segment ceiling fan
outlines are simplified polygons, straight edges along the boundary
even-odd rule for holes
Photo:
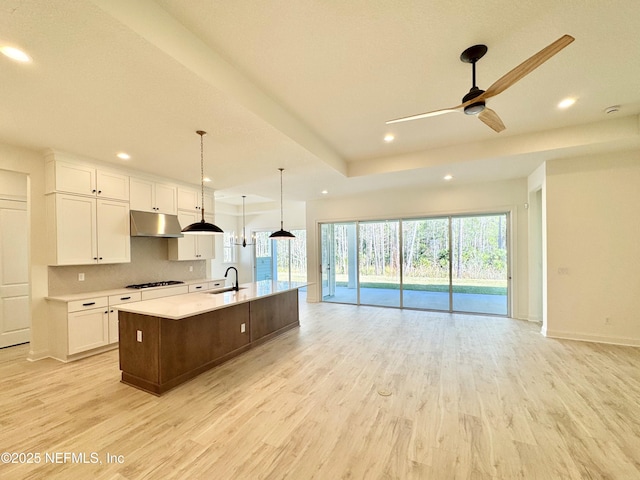
[[[511,86],[559,52],[575,40],[571,35],[564,35],[538,52],[504,75],[490,86],[486,91],[479,89],[476,85],[476,62],[482,58],[488,50],[486,45],[474,45],[461,52],[460,61],[472,64],[472,88],[462,99],[462,104],[453,107],[409,116],[387,121],[386,124],[396,123],[430,117],[453,112],[462,111],[469,115],[477,115],[480,120],[498,133],[506,128],[497,113],[485,105],[486,100],[499,94]]]

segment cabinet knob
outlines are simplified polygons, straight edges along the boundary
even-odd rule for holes
[[[101,194],[103,192],[100,190],[98,190],[98,194]]]
[[[103,258],[104,257],[99,257],[99,260],[102,260]]]
[[[94,189],[92,189],[92,193],[96,193],[96,190]]]
[[[98,260],[97,257],[93,257],[94,260]]]

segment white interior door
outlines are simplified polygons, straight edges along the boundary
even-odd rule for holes
[[[6,200],[0,199],[0,348],[23,343],[30,341],[30,312],[29,289],[28,253],[28,239],[27,206],[25,201]]]

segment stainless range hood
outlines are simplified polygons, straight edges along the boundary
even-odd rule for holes
[[[157,237],[178,238],[183,237],[178,219],[176,215],[165,214],[131,210],[130,213],[130,235],[133,237]]]

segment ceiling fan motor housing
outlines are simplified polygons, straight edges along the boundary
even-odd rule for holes
[[[481,100],[464,107],[464,113],[468,115],[477,115],[485,109],[485,101]],[[484,90],[479,89],[479,88],[475,86],[462,98],[462,104],[477,97],[484,93]]]

